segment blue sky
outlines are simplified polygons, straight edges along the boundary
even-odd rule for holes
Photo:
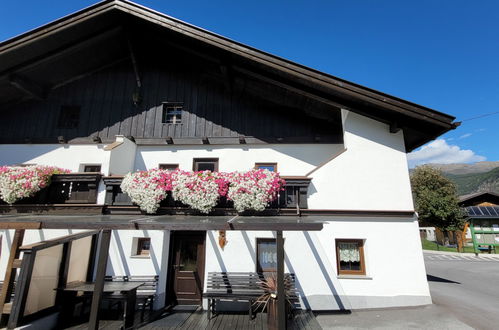
[[[483,114],[499,111],[499,1],[422,0],[406,1],[361,0],[323,1],[268,0],[264,1],[193,1],[137,0],[138,3],[241,42],[359,84],[397,96],[455,116],[460,121]],[[465,122],[456,130],[448,133],[409,157],[411,165],[428,162],[471,162],[485,160],[498,161],[499,114]],[[0,5],[0,40],[4,40],[95,3],[95,1],[77,0],[1,0]]]

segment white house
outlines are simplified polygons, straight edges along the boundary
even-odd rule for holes
[[[0,43],[0,165],[36,164],[57,166],[76,172],[101,172],[94,186],[86,186],[88,201],[75,200],[76,193],[66,194],[62,201],[46,200],[42,203],[0,205],[2,213],[36,212],[78,215],[84,213],[141,214],[118,189],[121,176],[131,172],[161,167],[187,170],[242,171],[260,167],[279,172],[287,181],[287,187],[277,205],[262,216],[281,217],[299,214],[304,218],[322,219],[322,231],[284,231],[286,272],[295,273],[302,308],[316,310],[361,309],[425,305],[431,302],[410,186],[406,153],[456,127],[452,116],[334,77],[247,46],[128,1],[115,0],[102,2]],[[157,308],[163,307],[166,301],[201,304],[208,272],[256,271],[275,268],[275,248],[272,231],[226,231],[227,246],[220,248],[218,230],[196,231],[142,230],[113,230],[107,271],[109,275],[159,275]],[[202,280],[188,298],[179,292],[173,267],[187,260]],[[79,231],[71,229],[27,230],[24,244]],[[3,229],[0,265],[1,273],[5,272],[14,230]],[[189,210],[166,204],[158,212],[188,218]],[[235,215],[234,210],[221,209],[212,216]],[[68,189],[78,189],[74,179],[65,179],[73,184]]]

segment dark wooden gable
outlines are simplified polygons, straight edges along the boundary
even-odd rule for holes
[[[122,42],[131,42],[127,57],[112,59],[119,62],[95,72],[91,72],[50,91],[45,99],[24,102],[4,107],[0,124],[0,143],[52,143],[60,140],[66,142],[88,142],[99,136],[103,142],[113,140],[116,135],[133,136],[138,143],[151,144],[166,144],[168,140],[176,144],[301,143],[342,143],[340,110],[247,75],[237,73],[221,61],[210,61],[204,54],[189,50],[182,46],[161,42],[169,36],[153,34],[149,37],[140,37],[136,31],[128,41],[124,37]],[[163,123],[164,108],[167,103],[181,104],[183,109],[180,123]],[[79,65],[75,63],[63,64],[62,69],[69,65]],[[121,49],[128,49],[120,45]]]
[[[181,89],[195,91],[186,102],[198,105],[197,110],[206,107],[205,112],[195,112],[195,116],[207,120],[204,124],[200,121],[191,122],[193,113],[189,113],[189,128],[180,128],[181,136],[192,139],[211,126],[215,135],[211,140],[239,134],[256,136],[258,141],[307,141],[311,139],[316,142],[334,141],[340,131],[339,108],[355,112],[386,124],[391,133],[403,132],[406,150],[410,151],[460,125],[453,122],[454,117],[283,59],[125,0],[106,0],[11,39],[0,43],[0,112],[8,121],[0,125],[0,129],[8,126],[11,133],[1,133],[0,143],[22,139],[35,142],[32,115],[25,124],[12,124],[17,117],[11,114],[20,111],[36,112],[43,108],[50,108],[47,117],[54,116],[54,108],[69,100],[59,94],[69,95],[106,95],[106,100],[95,100],[92,107],[103,107],[102,111],[94,108],[89,112],[82,107],[80,114],[91,118],[87,125],[96,129],[67,129],[62,140],[74,137],[84,138],[102,131],[102,138],[107,139],[115,132],[148,130],[149,116],[158,116],[159,91],[164,91],[164,71],[171,75],[170,68],[158,66],[161,71],[155,71],[154,66],[172,60],[169,56],[175,55],[183,60],[184,84],[176,86],[176,92]],[[143,102],[135,110],[120,106],[119,111],[105,112],[121,103],[127,104],[129,90],[117,87],[125,82],[114,81],[115,77],[107,69],[131,62],[129,43],[135,48],[143,85]],[[246,114],[234,119],[236,106],[238,113],[248,111],[253,115],[259,110],[269,118],[277,113],[282,130],[292,132],[282,138],[283,132],[266,128],[270,120],[258,121]],[[82,78],[92,73],[94,78],[105,73],[107,81],[97,83],[107,91],[101,91]],[[93,87],[83,92],[62,88],[72,82],[84,84],[84,80]],[[63,125],[56,129],[35,136],[52,141]],[[124,66],[128,84],[134,85],[136,80],[128,66]],[[312,125],[312,132],[303,140],[299,127]],[[159,129],[155,124],[153,137],[160,136]],[[148,131],[137,139],[151,139]],[[201,64],[201,76],[192,70]],[[254,121],[262,128],[247,127]],[[168,136],[179,134],[177,127]],[[188,55],[196,59],[188,63]],[[223,113],[222,119],[216,120],[219,113]],[[161,61],[151,61],[151,56]],[[194,137],[190,135],[195,125]],[[161,125],[161,137],[165,136]],[[20,135],[20,131],[31,133]],[[221,134],[217,131],[221,124]]]

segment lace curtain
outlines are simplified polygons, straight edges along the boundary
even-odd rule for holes
[[[340,261],[347,262],[360,262],[360,254],[358,246],[358,243],[339,243],[339,249]]]

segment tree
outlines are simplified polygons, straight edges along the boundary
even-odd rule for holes
[[[449,231],[462,229],[465,221],[465,216],[463,211],[458,204],[457,189],[454,183],[444,176],[441,171],[433,167],[426,165],[416,167],[411,176],[411,182],[416,211],[418,212],[420,222],[426,223],[434,226],[444,231]]]

